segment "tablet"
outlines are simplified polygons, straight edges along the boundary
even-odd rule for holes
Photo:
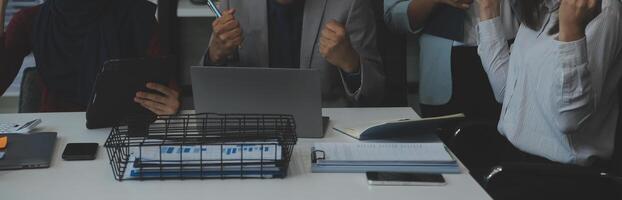
[[[147,58],[119,59],[111,60],[105,63],[101,71],[98,73],[86,114],[86,125],[88,129],[105,128],[117,125],[120,121],[129,116],[136,115],[151,115],[156,115],[139,104],[134,102],[135,93],[139,91],[156,92],[146,88],[146,83],[151,82],[168,85],[175,72],[175,65],[174,60],[170,57],[161,57],[159,58]]]

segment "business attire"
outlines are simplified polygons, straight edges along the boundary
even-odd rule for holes
[[[541,30],[534,31],[522,25],[511,53],[507,44],[498,42],[502,36],[501,26],[502,22],[498,19],[488,20],[480,23],[480,46],[479,51],[497,98],[504,106],[499,125],[499,132],[504,135],[516,146],[523,151],[542,156],[557,162],[587,165],[593,156],[608,160],[612,153],[617,121],[619,114],[618,83],[622,77],[622,3],[617,0],[603,0],[602,13],[588,25],[585,38],[572,42],[558,42],[555,36],[546,35],[558,17],[559,0],[546,0],[545,4],[548,11],[544,18],[546,23]]]
[[[478,3],[474,2],[469,10],[463,11],[443,5],[438,7],[429,18],[425,26],[418,30],[413,30],[410,25],[410,20],[407,14],[411,0],[385,0],[385,22],[392,30],[405,34],[418,34],[420,47],[419,66],[420,77],[419,94],[423,117],[430,117],[458,113],[465,113],[467,118],[484,119],[498,119],[501,106],[495,101],[493,93],[485,73],[482,69],[481,61],[477,53],[478,38],[477,25],[479,21]],[[504,42],[513,39],[518,28],[518,21],[514,16],[509,1],[501,0],[503,28]]]
[[[499,18],[484,21],[479,24],[480,39],[479,52],[498,101],[503,103],[503,110],[496,135],[502,135],[504,140],[509,141],[496,149],[515,148],[514,152],[555,162],[582,165],[597,165],[611,159],[619,114],[619,103],[618,84],[622,76],[622,3],[617,0],[602,0],[602,13],[588,25],[585,38],[571,42],[559,42],[557,36],[548,34],[558,18],[559,0],[544,0],[546,12],[543,18],[544,25],[538,30],[533,30],[525,26],[520,27],[515,43],[511,48],[504,42],[503,21]],[[472,146],[483,151],[460,157],[468,163],[472,162],[467,158],[486,157],[492,149]],[[488,169],[502,161],[498,158],[490,157]],[[479,145],[499,146],[499,142],[479,143]],[[480,164],[474,171],[486,167]],[[522,158],[514,157],[505,159],[519,160]]]
[[[242,28],[244,40],[241,46],[237,51],[237,55],[226,61],[226,66],[318,69],[321,73],[321,81],[322,101],[324,107],[340,107],[364,105],[377,105],[383,98],[384,83],[383,66],[379,53],[376,46],[376,26],[369,0],[344,0],[338,1],[318,0],[295,1],[290,5],[281,5],[271,0],[223,0],[220,7],[224,10],[232,8],[236,9],[235,16]],[[345,25],[354,49],[358,52],[361,58],[360,73],[351,74],[344,72],[324,59],[319,52],[319,40],[321,31],[329,20],[335,20]],[[206,66],[213,65],[206,53],[201,63]]]
[[[105,61],[115,58],[143,57],[149,55],[154,56],[159,55],[159,49],[158,36],[155,31],[157,23],[154,17],[156,6],[149,2],[142,0],[101,0],[85,1],[77,4],[73,1],[49,0],[41,5],[23,9],[14,15],[3,36],[0,40],[0,94],[4,93],[16,77],[20,69],[24,58],[32,52],[35,58],[36,66],[43,88],[39,112],[57,112],[84,111],[88,104],[96,76]],[[89,10],[97,10],[97,12],[86,12]],[[113,8],[104,9],[105,5]]]

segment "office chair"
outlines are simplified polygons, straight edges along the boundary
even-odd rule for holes
[[[20,92],[18,110],[19,113],[34,113],[39,112],[41,108],[43,88],[43,84],[40,78],[36,67],[29,67],[24,69],[22,79],[20,85]]]
[[[586,167],[574,165],[554,163],[550,162],[544,163],[525,162],[503,163],[501,165],[494,167],[484,181],[483,186],[490,195],[495,199],[597,199],[601,200],[614,199],[622,199],[622,115],[618,118],[614,153],[611,160],[605,164],[600,164],[599,167]],[[496,125],[489,122],[476,122],[468,125],[486,125],[496,127]],[[622,106],[620,106],[620,113],[622,114]],[[622,89],[620,93],[622,98]]]

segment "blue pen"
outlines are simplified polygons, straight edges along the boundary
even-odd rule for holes
[[[208,5],[213,12],[218,18],[222,17],[222,12],[218,9],[216,5],[213,1],[214,0],[207,0]]]
[[[222,12],[221,12],[213,1],[214,0],[207,0],[207,3],[208,5],[212,11],[216,16],[218,18],[222,17]],[[241,48],[241,44],[240,46],[237,47],[240,48]]]

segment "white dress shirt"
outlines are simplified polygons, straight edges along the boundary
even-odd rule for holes
[[[454,41],[454,46],[469,46],[471,47],[478,46],[479,34],[478,35],[479,13],[479,1],[474,1],[471,6],[466,13],[466,17],[464,23],[464,38],[463,42]],[[519,27],[519,22],[513,14],[511,6],[511,1],[507,0],[500,0],[501,12],[501,18],[505,35],[506,40],[512,39],[515,37]]]
[[[619,0],[603,0],[602,13],[589,24],[586,31],[586,38],[571,42],[559,42],[556,35],[550,36],[548,32],[558,18],[559,0],[546,0],[545,5],[548,10],[543,28],[535,31],[521,25],[511,52],[505,40],[502,21],[498,18],[479,23],[480,40],[479,53],[498,101],[503,103],[502,115],[498,127],[500,133],[506,136],[515,146],[523,151],[559,162],[589,165],[591,157],[595,156],[606,159],[611,157],[614,146],[614,138],[619,111],[618,83],[622,75],[622,6]]]

